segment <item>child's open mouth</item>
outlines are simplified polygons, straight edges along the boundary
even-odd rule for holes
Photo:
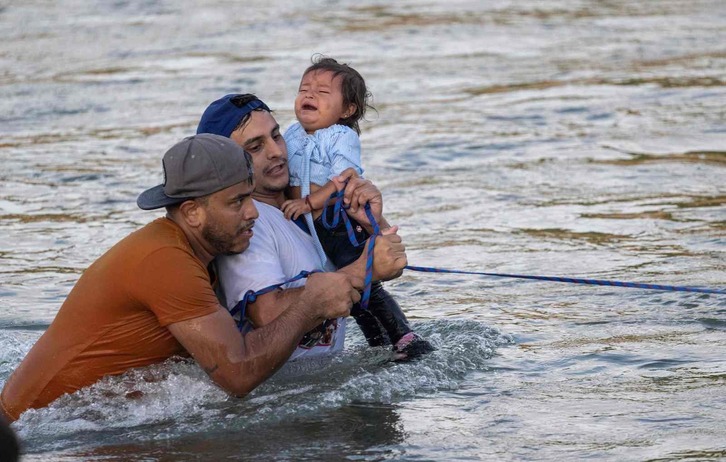
[[[314,111],[318,108],[310,104],[303,104],[301,109],[305,111]]]

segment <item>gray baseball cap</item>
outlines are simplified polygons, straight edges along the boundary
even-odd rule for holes
[[[149,189],[140,194],[136,203],[141,209],[150,210],[177,204],[191,199],[208,195],[244,181],[251,183],[253,175],[252,162],[250,155],[234,141],[226,137],[206,133],[188,137],[171,147],[165,154],[162,161],[164,176],[164,183]]]

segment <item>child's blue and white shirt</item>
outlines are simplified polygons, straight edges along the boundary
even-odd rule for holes
[[[364,173],[361,164],[361,148],[359,136],[355,131],[346,126],[336,124],[326,128],[317,130],[312,134],[307,134],[299,122],[295,122],[283,135],[287,146],[290,177],[290,185],[301,187],[301,198],[310,195],[310,184],[313,183],[319,186],[323,186],[333,178],[339,175],[346,169],[350,167],[354,168],[360,177]],[[311,213],[306,213],[305,218],[314,241],[320,258],[323,263],[327,262],[327,257],[318,239]]]
[[[284,137],[287,147],[291,186],[301,186],[303,197],[309,193],[309,182],[322,186],[348,168],[352,166],[361,177],[363,172],[361,157],[361,146],[358,134],[349,127],[337,124],[327,128],[317,130],[312,134],[307,134],[301,125],[296,122],[285,132]]]

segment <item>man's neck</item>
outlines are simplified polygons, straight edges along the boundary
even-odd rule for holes
[[[284,191],[274,192],[269,192],[259,191],[255,190],[252,195],[253,199],[280,209],[282,205],[287,199]]]
[[[166,218],[174,222],[181,230],[184,234],[195,256],[206,266],[213,260],[215,256],[204,244],[197,234],[187,227],[183,221],[167,213]]]

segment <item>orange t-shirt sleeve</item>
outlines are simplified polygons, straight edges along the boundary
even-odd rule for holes
[[[155,315],[162,326],[214,313],[218,308],[219,302],[212,288],[209,274],[200,261],[187,252],[175,247],[164,247],[148,255],[139,265],[132,277],[132,296],[148,307]]]

